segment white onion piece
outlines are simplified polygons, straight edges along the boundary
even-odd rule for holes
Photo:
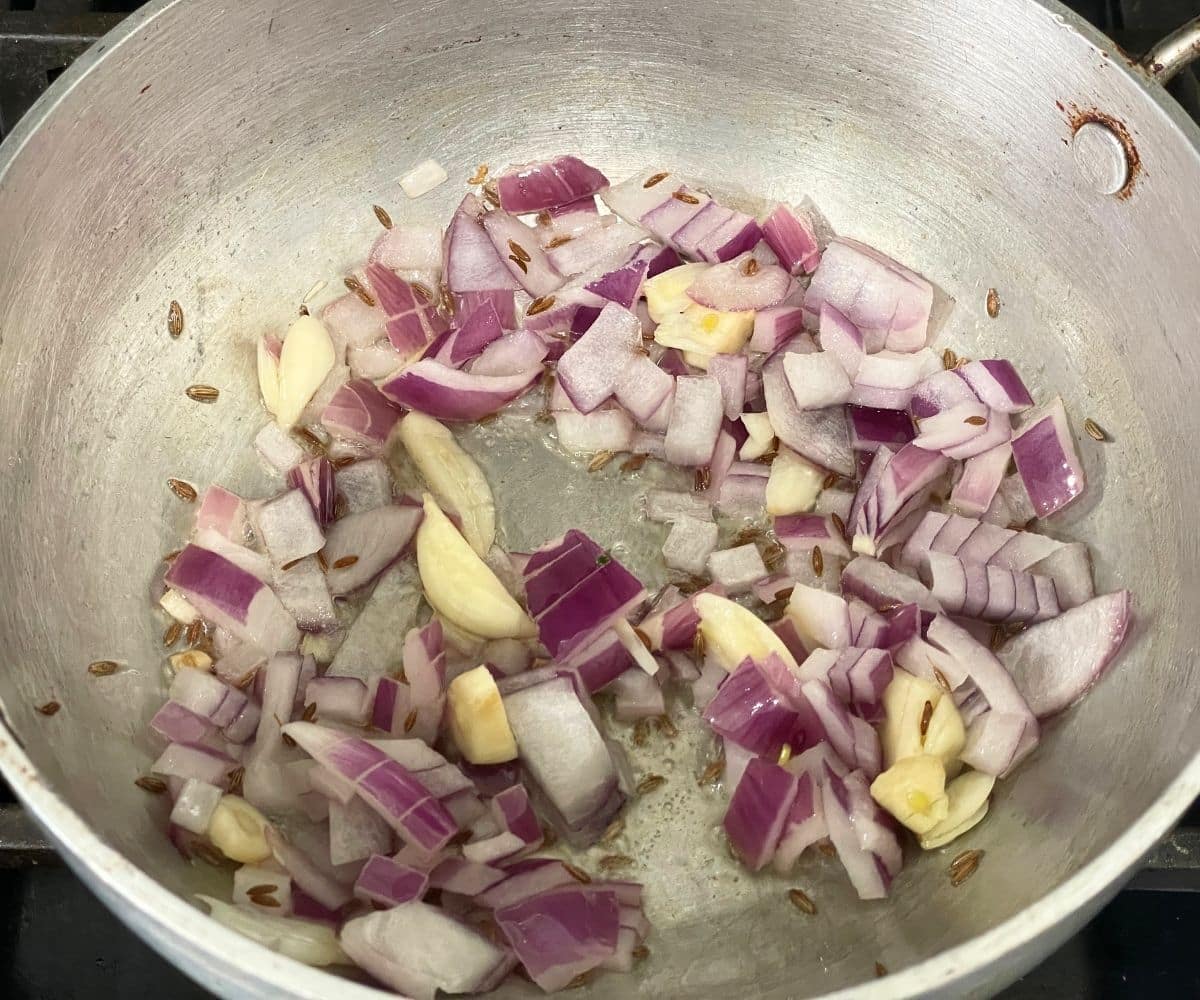
[[[668,567],[696,575],[702,574],[707,569],[709,556],[715,551],[718,535],[718,527],[711,519],[701,520],[686,514],[681,514],[675,518],[670,532],[662,548],[663,559]]]
[[[712,552],[708,559],[708,569],[713,580],[725,587],[729,594],[738,594],[748,592],[754,583],[766,578],[769,574],[756,545],[750,543],[732,548]]]
[[[706,465],[712,457],[723,415],[723,404],[720,384],[712,376],[698,377],[678,377],[670,422],[667,429],[665,446],[668,461],[674,464],[688,466]]]
[[[415,166],[400,178],[400,184],[406,195],[411,199],[415,199],[431,191],[446,181],[448,176],[444,168],[436,161],[432,159],[426,159]]]

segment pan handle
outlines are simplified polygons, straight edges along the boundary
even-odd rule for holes
[[[1140,65],[1152,78],[1164,86],[1180,71],[1194,61],[1200,58],[1200,17],[1196,17],[1163,39],[1145,54]]]

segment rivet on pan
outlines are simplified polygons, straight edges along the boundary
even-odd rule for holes
[[[1090,121],[1081,125],[1075,133],[1072,142],[1073,160],[1079,180],[1088,188],[1100,194],[1115,194],[1124,188],[1129,178],[1130,170],[1126,149],[1120,138],[1107,126],[1099,122]]]

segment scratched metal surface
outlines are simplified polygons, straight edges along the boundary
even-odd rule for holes
[[[943,851],[913,859],[887,903],[857,904],[834,867],[812,859],[790,883],[743,875],[723,861],[713,829],[719,806],[690,783],[700,750],[698,730],[665,755],[639,761],[673,774],[667,793],[634,807],[629,827],[656,927],[653,958],[633,977],[602,977],[594,996],[812,995],[865,983],[878,960],[897,974],[875,989],[891,995],[986,992],[1022,972],[1077,928],[1200,789],[1195,757],[1196,535],[1188,530],[1196,428],[1198,207],[1197,135],[1087,32],[1032,3],[765,1],[752,6],[610,3],[222,3],[197,0],[152,6],[65,76],[52,116],[20,127],[0,157],[0,460],[4,461],[0,620],[9,665],[0,672],[0,699],[25,754],[0,731],[0,768],[53,833],[69,862],[138,933],[211,988],[227,996],[373,996],[269,954],[204,921],[184,899],[213,874],[184,866],[163,841],[158,807],[131,785],[149,757],[140,732],[162,693],[156,622],[145,612],[148,580],[190,515],[163,486],[167,475],[250,488],[257,474],[243,456],[262,420],[251,376],[253,338],[283,325],[316,278],[336,279],[361,257],[377,227],[367,205],[384,203],[398,222],[444,220],[473,167],[575,150],[619,178],[651,162],[708,179],[714,191],[793,199],[810,193],[839,230],[876,244],[931,277],[954,301],[938,341],[974,357],[995,351],[1019,359],[1038,390],[1059,387],[1077,421],[1089,414],[1114,434],[1113,444],[1079,441],[1093,486],[1088,501],[1053,530],[1100,544],[1099,579],[1138,594],[1139,634],[1118,670],[1068,719],[1049,730],[1038,756],[1000,790],[987,823],[970,839],[988,858],[965,892],[948,888]],[[584,520],[620,540],[630,508],[601,488],[529,489],[559,459],[543,448],[513,481],[504,529],[514,537]],[[1144,165],[1128,200],[1094,196],[1075,185],[1068,145],[1073,111],[1095,107],[1126,122]],[[453,182],[415,203],[398,193],[397,176],[428,155],[445,164]],[[820,918],[799,924],[781,894],[798,882],[820,899]],[[223,388],[218,406],[188,405],[181,389],[198,380]],[[177,343],[164,334],[169,299],[183,303],[187,329]],[[128,665],[100,684],[83,668],[100,655]],[[982,310],[986,289],[997,287],[1004,306],[995,321]],[[32,710],[53,696],[65,707],[50,720]]]

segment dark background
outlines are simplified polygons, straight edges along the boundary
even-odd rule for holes
[[[11,836],[6,844],[3,812],[13,819],[12,797],[0,783],[0,998],[7,1000],[113,1000],[136,997],[200,1000],[209,995],[177,972],[128,932],[67,870],[42,852],[14,850]],[[1200,966],[1193,951],[1200,939],[1200,861],[1192,849],[1200,846],[1200,808],[1193,807],[1174,842],[1159,851],[1141,874],[1105,910],[1049,960],[1003,994],[1005,1000],[1064,1000],[1115,997],[1200,998]],[[93,40],[143,4],[137,0],[0,0],[0,138],[7,134],[30,104]],[[1067,4],[1136,54],[1200,12],[1200,0],[1075,0]],[[1193,116],[1200,120],[1200,83],[1187,71],[1170,88]]]

